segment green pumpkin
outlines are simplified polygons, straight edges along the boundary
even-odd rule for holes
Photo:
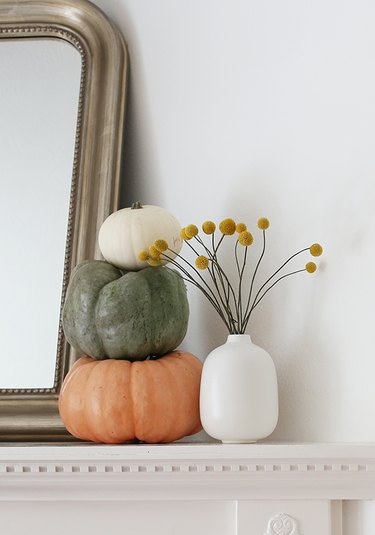
[[[64,332],[69,343],[80,352],[95,358],[107,358],[137,360],[142,360],[148,356],[160,356],[171,351],[177,347],[185,336],[188,324],[189,310],[185,284],[181,276],[175,271],[165,267],[148,267],[137,272],[124,273],[105,261],[87,261],[80,264],[74,269],[67,291],[62,318]]]

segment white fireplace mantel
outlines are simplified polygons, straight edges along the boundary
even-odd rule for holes
[[[222,503],[215,514],[220,516],[226,507],[235,507],[226,511],[229,516],[233,515],[233,533],[250,535],[261,530],[260,535],[277,533],[271,525],[286,523],[285,533],[295,533],[299,535],[321,534],[341,534],[341,500],[375,500],[375,444],[269,444],[237,445],[176,443],[169,445],[152,445],[138,444],[114,446],[87,444],[5,444],[0,447],[0,504],[36,502],[109,502],[127,504],[156,502],[194,504],[207,510],[208,504]],[[162,525],[162,519],[158,518],[157,524]]]
[[[17,492],[17,499],[43,499],[50,500],[63,499],[65,495],[81,497],[84,488],[86,499],[109,499],[120,490],[124,499],[172,500],[187,499],[241,499],[314,498],[335,500],[352,499],[375,499],[375,444],[255,444],[251,445],[189,444],[180,443],[168,445],[114,445],[74,444],[54,445],[28,444],[24,445],[10,444],[0,446],[0,500],[8,500]]]

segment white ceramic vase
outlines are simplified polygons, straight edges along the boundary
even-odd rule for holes
[[[253,343],[249,335],[229,335],[226,343],[213,350],[207,357],[204,363],[201,382],[200,403],[201,420],[204,430],[212,437],[220,440],[225,443],[251,443],[269,436],[276,427],[278,416],[278,394],[276,370],[272,359],[266,351]]]

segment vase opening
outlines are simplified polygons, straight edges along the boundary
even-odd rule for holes
[[[244,341],[250,341],[251,343],[251,338],[249,334],[229,334],[227,340],[227,342]]]

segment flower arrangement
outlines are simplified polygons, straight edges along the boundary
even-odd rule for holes
[[[303,268],[285,273],[279,274],[283,269],[293,258],[307,251],[314,257],[320,256],[323,251],[322,246],[317,243],[298,251],[292,255],[255,291],[255,284],[259,268],[266,251],[266,232],[270,224],[267,218],[263,217],[258,220],[257,225],[263,236],[263,244],[261,252],[253,272],[248,289],[245,291],[244,286],[249,247],[253,244],[253,236],[244,223],[237,223],[231,218],[224,219],[219,225],[220,236],[217,240],[216,224],[211,221],[205,221],[201,227],[204,235],[211,236],[211,242],[209,247],[200,234],[197,225],[191,224],[181,229],[180,236],[193,252],[195,256],[194,265],[181,255],[172,250],[167,242],[163,239],[158,239],[145,251],[140,252],[139,259],[146,262],[151,266],[159,266],[167,262],[179,269],[184,280],[191,283],[201,291],[215,309],[226,326],[230,334],[243,334],[246,330],[249,321],[253,312],[269,291],[278,283],[285,278],[303,272],[314,273],[318,266],[312,261],[306,263]],[[219,262],[218,252],[223,242],[226,237],[236,235],[234,247],[234,257],[238,279],[236,289]],[[209,281],[202,275],[202,271],[207,271]],[[239,252],[242,247],[244,252]]]

